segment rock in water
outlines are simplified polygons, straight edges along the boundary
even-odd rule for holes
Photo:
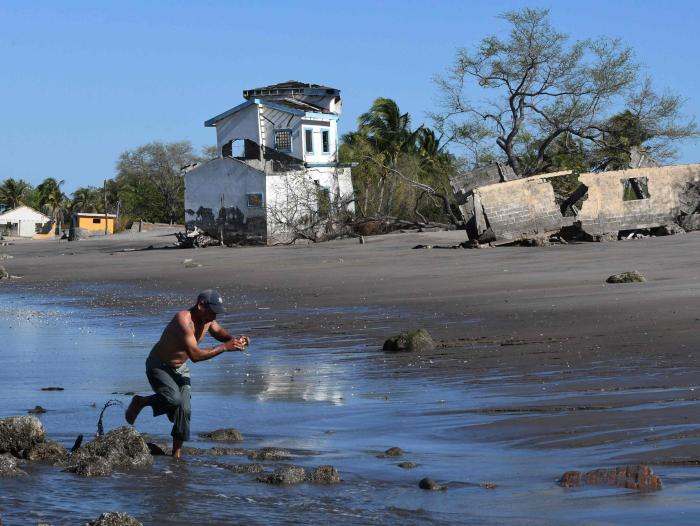
[[[300,466],[286,465],[276,469],[272,474],[258,478],[258,481],[276,485],[287,485],[300,483],[305,481],[306,477],[306,473],[304,468]]]
[[[403,454],[403,450],[399,447],[391,447],[384,452],[384,456],[389,457],[397,457],[402,455]]]
[[[69,460],[68,470],[83,476],[105,476],[110,474],[114,468],[132,469],[149,467],[152,463],[153,459],[147,444],[138,432],[131,426],[123,426],[107,433],[75,451]]]
[[[200,437],[209,439],[214,441],[225,442],[240,442],[244,440],[242,435],[238,429],[232,428],[223,428],[211,432],[203,433],[198,434]]]
[[[564,487],[573,487],[583,485],[602,485],[615,486],[642,491],[653,491],[662,489],[662,482],[660,477],[653,474],[653,471],[648,466],[642,465],[629,465],[614,468],[598,469],[583,473],[576,471],[571,471],[564,473],[557,483]]]
[[[47,440],[47,441],[40,443],[25,451],[24,458],[31,461],[35,461],[51,463],[57,463],[65,460],[68,456],[68,452],[64,446],[54,441]]]
[[[431,478],[427,477],[420,480],[419,485],[421,489],[433,491],[437,491],[447,489],[436,482]]]
[[[383,349],[385,351],[423,352],[429,352],[434,350],[435,346],[434,342],[430,334],[424,329],[403,332],[397,336],[388,339],[384,342]]]
[[[324,465],[316,468],[309,473],[307,477],[307,481],[319,484],[333,484],[340,483],[341,479],[338,470],[334,467],[330,465]]]
[[[612,275],[606,279],[606,283],[625,283],[642,282],[646,282],[645,278],[642,274],[635,270],[634,271],[621,273],[621,274]]]
[[[96,520],[87,522],[83,526],[143,526],[143,524],[126,513],[116,512],[107,512],[100,515]]]
[[[45,435],[43,426],[40,420],[33,416],[15,416],[6,418],[0,420],[0,454],[8,452],[17,455],[24,449],[29,449],[33,446],[45,440]]]
[[[11,454],[8,453],[0,455],[0,478],[5,477],[25,476],[28,474],[19,468],[17,460]]]

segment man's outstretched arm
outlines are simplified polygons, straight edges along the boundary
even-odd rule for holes
[[[194,333],[194,324],[190,321],[180,320],[179,327],[181,331],[183,340],[183,346],[192,362],[196,362],[208,360],[224,352],[231,351],[239,351],[244,348],[239,341],[234,339],[230,339],[210,349],[204,349],[200,348]]]
[[[232,335],[222,327],[215,321],[210,324],[209,331],[210,335],[216,339],[221,342],[225,342],[236,341],[240,346],[237,350],[243,350],[249,344],[250,340],[247,336],[242,335],[237,337]]]

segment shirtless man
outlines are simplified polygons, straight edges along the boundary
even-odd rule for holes
[[[190,439],[190,418],[191,410],[190,373],[186,362],[189,358],[193,362],[208,360],[226,351],[244,351],[250,341],[247,336],[233,337],[215,321],[217,315],[225,312],[222,298],[217,291],[209,289],[199,294],[195,305],[189,309],[178,312],[164,330],[159,341],[155,344],[146,361],[146,372],[148,380],[155,394],[146,397],[135,395],[125,413],[126,421],[133,425],[138,415],[143,408],[148,406],[152,407],[154,417],[165,413],[173,424],[172,433],[173,441],[172,456],[180,459],[183,442]],[[213,337],[222,343],[210,349],[203,349],[198,346],[207,331]]]

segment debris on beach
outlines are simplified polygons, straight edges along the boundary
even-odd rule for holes
[[[482,482],[478,485],[483,489],[493,489],[497,488],[497,484],[493,482]]]
[[[97,424],[97,428],[96,437],[100,437],[100,436],[104,435],[103,417],[105,412],[107,408],[114,406],[118,406],[123,407],[123,403],[119,400],[115,399],[109,399],[104,405],[99,415]]]
[[[424,329],[403,332],[397,336],[389,338],[384,342],[383,350],[395,352],[399,351],[404,352],[429,352],[435,349],[434,341],[428,331]]]
[[[234,428],[222,428],[211,432],[199,433],[200,437],[220,442],[240,442],[244,440],[243,436],[239,430]]]
[[[636,464],[612,468],[597,469],[583,473],[579,471],[566,471],[558,481],[558,484],[563,487],[575,487],[585,485],[600,485],[615,486],[642,491],[653,491],[662,489],[662,481],[660,477],[654,474],[649,466]]]
[[[119,512],[104,512],[97,519],[84,523],[84,526],[143,526],[143,524],[127,513]]]
[[[70,458],[67,471],[83,476],[89,477],[110,475],[114,468],[133,469],[151,467],[153,459],[148,447],[139,433],[131,426],[122,426],[107,433],[75,451]]]
[[[187,258],[182,261],[182,265],[186,268],[198,268],[202,267],[202,264],[196,262],[192,259],[191,258]]]
[[[426,490],[433,491],[443,491],[448,488],[439,484],[430,477],[425,477],[419,481],[419,488]]]
[[[636,270],[625,272],[609,276],[606,280],[607,283],[619,284],[620,283],[629,283],[646,282],[646,278],[640,273]]]
[[[177,239],[177,246],[180,248],[204,248],[211,246],[220,245],[220,241],[206,234],[201,230],[196,227],[192,231],[186,232],[177,232],[174,234]]]

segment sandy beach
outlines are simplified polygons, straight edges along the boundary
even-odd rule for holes
[[[465,240],[462,232],[403,233],[367,238],[364,245],[353,239],[310,245],[183,250],[172,248],[174,237],[165,231],[70,242],[17,241],[0,248],[0,253],[14,256],[1,262],[10,274],[22,277],[0,282],[0,291],[15,295],[71,295],[87,308],[106,309],[142,317],[165,316],[189,304],[201,288],[218,287],[229,305],[228,321],[245,317],[253,339],[274,338],[300,353],[314,338],[328,346],[352,338],[362,338],[366,377],[419,387],[458,385],[490,393],[477,401],[457,398],[420,411],[426,422],[452,419],[440,433],[456,443],[498,444],[505,450],[530,452],[535,471],[552,477],[548,484],[565,469],[588,469],[641,461],[651,465],[673,486],[675,480],[696,480],[695,467],[700,461],[698,334],[700,330],[700,285],[697,261],[700,248],[700,233],[618,242],[470,250],[442,248]],[[384,338],[417,327],[428,329],[438,345],[434,352],[424,354],[391,354],[380,351]],[[630,270],[640,270],[648,282],[613,285],[604,282],[609,275]],[[552,467],[542,466],[555,451]],[[512,475],[518,477],[529,468],[519,467]],[[438,395],[427,390],[423,395],[431,400]],[[507,478],[508,466],[496,472]],[[461,415],[471,417],[463,425],[459,425]],[[413,249],[419,243],[432,249]]]

